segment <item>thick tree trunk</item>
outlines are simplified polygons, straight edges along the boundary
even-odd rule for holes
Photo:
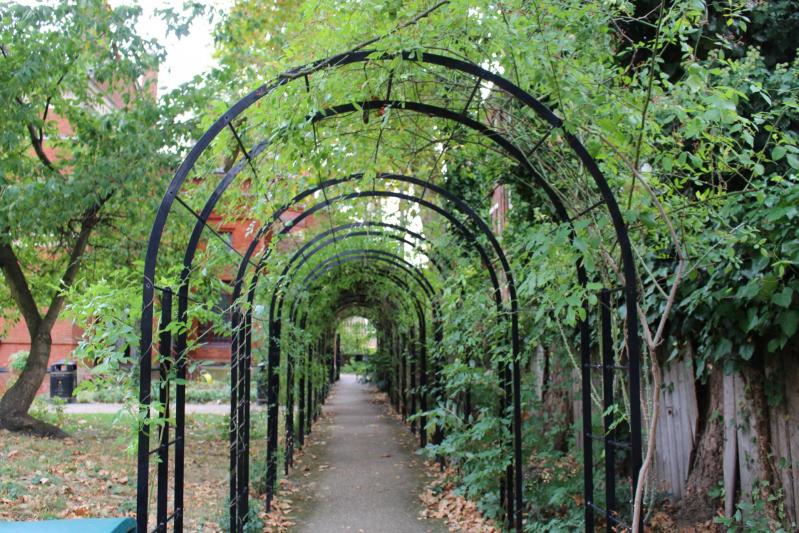
[[[679,511],[677,517],[678,525],[691,525],[709,520],[715,516],[719,503],[717,499],[710,496],[711,491],[716,488],[723,477],[723,464],[721,457],[724,447],[724,430],[723,421],[719,415],[723,410],[723,370],[721,366],[717,366],[712,369],[704,394],[697,395],[701,398],[699,418],[700,429]]]
[[[51,334],[49,329],[42,323],[31,340],[30,351],[26,365],[16,382],[8,389],[0,401],[0,428],[41,436],[62,438],[68,435],[64,431],[53,425],[36,419],[28,415],[28,411],[46,374],[51,348]]]
[[[103,204],[112,196],[110,192],[82,215],[80,229],[69,255],[63,275],[43,317],[40,312],[20,262],[10,242],[0,242],[0,270],[3,274],[11,296],[25,321],[31,340],[30,353],[25,367],[16,383],[8,390],[0,401],[0,428],[28,433],[39,436],[57,437],[61,438],[68,435],[55,426],[33,418],[27,413],[46,374],[51,348],[51,332],[64,305],[63,291],[72,286],[78,274],[81,259],[87,247],[92,229],[99,222],[98,213]]]
[[[748,424],[747,433],[752,436],[754,449],[742,460],[739,454],[739,467],[744,468],[740,465],[746,461],[752,475],[760,482],[756,490],[741,484],[741,500],[749,502],[758,497],[764,502],[765,514],[771,522],[772,527],[776,530],[779,525],[777,505],[782,502],[772,501],[768,497],[783,493],[781,489],[781,479],[772,460],[772,446],[770,430],[769,408],[765,390],[766,386],[765,359],[761,353],[741,372],[745,383],[744,394],[748,412]],[[739,428],[739,444],[743,434]],[[759,491],[759,495],[754,494]]]

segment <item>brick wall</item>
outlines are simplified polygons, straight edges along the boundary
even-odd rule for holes
[[[0,320],[0,336],[0,368],[8,370],[10,356],[20,351],[28,351],[30,347],[30,337],[23,320],[10,324]],[[52,346],[48,366],[62,359],[68,359],[82,337],[83,329],[67,320],[58,320],[55,325],[52,332]],[[9,372],[1,372],[0,377],[0,392],[5,390],[5,384],[10,376]],[[49,390],[49,379],[45,379],[39,392],[45,392]]]

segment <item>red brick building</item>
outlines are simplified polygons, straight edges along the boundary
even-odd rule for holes
[[[249,219],[237,220],[233,222],[225,221],[217,214],[212,214],[209,220],[209,224],[232,245],[234,249],[242,253],[246,252],[254,235],[259,227],[256,221]],[[215,333],[208,325],[196,324],[196,334],[203,338],[203,344],[191,354],[192,359],[227,364],[230,360],[230,337]],[[280,218],[285,222],[292,220],[302,213],[302,208],[287,210]],[[315,218],[311,215],[291,230],[298,231],[313,226]],[[232,302],[229,294],[221,294],[218,309],[228,309]],[[223,282],[233,283],[235,272],[230,271],[224,273],[221,278]],[[269,241],[269,234],[263,244],[259,244],[256,250],[256,255]]]
[[[12,355],[21,351],[29,351],[30,339],[24,321],[20,320],[13,324],[9,324],[0,319],[0,337],[0,392],[4,391],[4,384],[9,375],[9,362]],[[213,332],[209,325],[195,324],[196,334],[203,336],[203,344],[190,355],[193,359],[225,364],[230,362],[230,338]],[[238,252],[245,253],[258,227],[257,222],[251,219],[242,219],[234,221],[223,221],[219,215],[213,214],[209,220],[209,225],[217,230]],[[83,330],[81,326],[70,321],[62,319],[57,321],[52,332],[52,345],[49,364],[68,359],[82,338]],[[287,211],[283,217],[284,222],[290,220],[302,213],[301,209]],[[220,309],[226,309],[230,304],[229,295],[222,294],[220,298]],[[297,230],[313,225],[313,217],[310,217],[297,226]],[[232,283],[235,272],[223,273],[222,280]],[[41,390],[46,392],[49,388],[49,383],[46,379]]]

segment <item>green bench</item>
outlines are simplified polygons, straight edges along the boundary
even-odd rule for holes
[[[0,533],[67,533],[71,532],[90,533],[129,533],[136,530],[136,522],[130,518],[94,518],[92,519],[75,519],[40,521],[14,522],[0,522]]]

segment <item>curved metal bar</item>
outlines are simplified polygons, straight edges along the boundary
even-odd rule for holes
[[[423,309],[422,301],[419,299],[418,295],[413,292],[410,287],[394,269],[398,267],[396,264],[385,263],[380,265],[376,264],[363,265],[368,268],[371,273],[379,274],[383,278],[388,279],[395,285],[405,290],[398,293],[401,298],[408,298],[412,300],[414,304],[414,308]],[[350,257],[345,259],[340,263],[326,265],[321,271],[317,272],[318,276],[308,280],[301,290],[309,293],[317,288],[316,283],[326,274],[337,267],[343,266],[343,264],[362,260],[364,257]],[[299,306],[292,306],[292,311],[289,320],[296,323]],[[307,322],[307,310],[300,321],[302,323]]]
[[[418,295],[413,292],[408,284],[402,280],[401,276],[394,271],[390,269],[390,265],[367,264],[363,266],[371,273],[377,273],[384,277],[389,278],[397,285],[405,289],[407,293],[401,293],[401,296],[411,298],[415,301],[421,302]],[[289,320],[296,323],[297,319],[297,315],[300,310],[300,303],[293,305],[289,316]],[[362,257],[351,257],[343,260],[342,263],[346,263],[350,262],[359,261],[363,259]],[[341,265],[328,265],[324,274]],[[316,286],[309,284],[306,290],[316,289]],[[307,309],[303,315],[302,320],[307,320]],[[314,283],[319,280],[312,280]]]
[[[387,271],[387,266],[383,264],[367,264],[363,265],[373,270],[381,270],[386,275],[392,278],[395,282],[403,287],[406,291],[401,295],[418,299],[416,295],[405,282],[400,279],[394,271]],[[348,256],[350,257],[341,258],[334,264],[330,264],[325,267],[326,272],[319,272],[320,277],[325,273],[335,268],[351,262],[362,260],[362,257],[358,257]],[[431,300],[433,317],[435,322],[440,322],[440,312],[436,300]],[[299,308],[299,301],[297,304],[292,306],[290,314],[290,320],[296,323],[296,315]],[[301,288],[297,291],[301,294],[305,294],[305,288]],[[412,272],[404,271],[407,275],[413,275]],[[417,283],[424,283],[420,279]],[[305,315],[302,320],[306,320]]]
[[[387,253],[375,253],[383,250],[358,249],[342,252],[326,259],[308,273],[301,283],[301,288],[317,278],[310,280],[311,276],[320,276],[332,269],[357,260],[363,260],[367,255],[371,259],[389,264],[403,271],[414,279],[429,299],[437,313],[437,307],[434,303],[433,295],[435,291],[423,275],[410,264],[397,256]],[[276,321],[282,320],[282,311],[283,299],[277,304]],[[296,310],[300,300],[295,299],[292,305],[290,316],[293,321],[296,314]],[[272,322],[272,315],[270,315],[270,325]]]
[[[258,100],[293,80],[324,69],[332,69],[348,64],[373,60],[389,60],[399,56],[408,61],[435,64],[454,71],[460,71],[491,82],[506,91],[554,127],[562,125],[560,119],[525,91],[508,80],[472,63],[444,56],[416,51],[375,55],[370,50],[335,56],[286,72],[273,81],[263,85],[243,98],[212,124],[194,147],[178,169],[159,207],[150,235],[145,262],[142,296],[142,320],[140,390],[139,397],[144,424],[140,430],[139,462],[137,471],[139,478],[137,505],[137,524],[141,532],[146,530],[148,511],[148,457],[145,453],[149,433],[146,421],[149,417],[153,306],[154,292],[153,282],[160,241],[167,218],[178,191],[199,157],[223,128]],[[576,137],[566,131],[567,141],[596,182],[609,212],[621,250],[626,301],[630,305],[637,300],[637,294],[634,259],[626,227],[619,208],[609,187],[597,165]],[[631,389],[638,388],[640,351],[637,317],[635,313],[626,313],[627,344],[630,363]],[[633,469],[635,474],[640,468],[640,409],[632,409],[631,424],[637,430],[633,432]],[[517,529],[521,529],[521,505],[517,505],[515,520]],[[582,267],[578,265],[578,279],[584,285],[585,280],[584,271],[580,274]],[[560,203],[553,198],[553,205]],[[521,496],[517,489],[517,500]]]
[[[314,245],[318,245],[310,251],[309,255],[314,255],[318,249],[329,245],[330,242],[335,243],[341,242],[350,238],[361,237],[374,237],[382,239],[390,239],[403,244],[409,245],[426,257],[437,270],[442,273],[444,272],[443,268],[438,260],[420,247],[418,243],[410,241],[399,235],[377,231],[350,231],[341,235],[338,234],[362,223],[353,223],[334,227],[315,236],[314,238],[307,242],[294,253],[286,264],[284,271],[280,274],[279,279],[283,277],[288,269],[301,257],[306,257],[305,252]],[[318,243],[328,237],[329,239],[319,244]]]
[[[470,245],[474,246],[489,271],[495,290],[499,293],[499,282],[486,250],[476,239],[473,233],[447,210],[431,202],[412,195],[390,191],[362,191],[329,198],[305,210],[288,225],[282,229],[279,235],[285,234],[302,221],[316,212],[336,202],[363,197],[391,197],[416,203],[434,211],[445,218],[456,227]],[[413,177],[396,174],[380,173],[374,179],[397,181],[425,187],[455,204],[461,212],[474,222],[484,231],[491,233],[489,228],[471,208],[450,192],[430,182]],[[257,244],[265,233],[271,229],[271,222],[269,226],[263,226],[256,234],[244,255],[234,285],[233,299],[237,299],[241,293],[243,279]],[[292,204],[296,203],[295,198],[303,198],[331,186],[361,179],[363,174],[354,174],[347,177],[327,180],[299,194],[273,217],[273,221]],[[266,250],[257,264],[254,280],[258,279],[258,275],[272,251]],[[494,239],[492,246],[499,244]],[[252,297],[248,300],[252,303]]]

